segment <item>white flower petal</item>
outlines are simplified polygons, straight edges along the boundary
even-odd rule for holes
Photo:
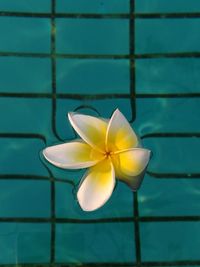
[[[125,182],[134,190],[138,189],[144,176],[145,170],[149,161],[150,155],[150,151],[146,149],[138,148],[134,148],[136,149],[131,149],[123,151],[113,155],[113,162],[115,169],[117,178],[118,178],[124,182]]]
[[[81,207],[84,211],[91,211],[95,210],[99,208],[106,203],[106,202],[110,197],[113,191],[115,184],[115,174],[113,166],[110,160],[106,159],[93,167],[91,167],[84,177],[77,194],[78,201]]]
[[[140,175],[134,176],[125,176],[125,174],[121,180],[120,178],[121,182],[122,182],[126,183],[134,192],[138,190],[143,180],[145,174],[145,170],[143,170],[142,173],[138,174]]]
[[[108,123],[103,119],[98,118],[91,116],[75,113],[69,113],[68,116],[71,124],[75,130],[84,141],[90,145],[98,150],[103,152],[105,149],[105,142],[107,127]]]
[[[75,169],[86,168],[94,165],[98,162],[103,159],[104,155],[100,153],[87,144],[81,141],[73,141],[75,142],[71,142],[53,146],[48,147],[43,150],[43,154],[44,156],[49,162],[58,167],[66,169]]]
[[[123,115],[118,109],[116,109],[111,118],[107,129],[106,140],[106,145],[108,150],[115,151],[123,150],[132,148],[137,146],[138,144],[138,140],[136,135],[131,127],[129,123]]]
[[[130,176],[135,176],[139,174],[144,170],[147,165],[149,161],[150,155],[150,151],[146,149],[140,148],[134,148],[136,149],[131,149],[120,152],[115,155],[118,157],[118,167],[120,168],[120,172]]]

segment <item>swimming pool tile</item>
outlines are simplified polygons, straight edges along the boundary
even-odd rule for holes
[[[21,1],[12,0],[6,1],[8,0],[1,0],[0,3],[0,10],[2,11],[21,12],[32,12],[30,13],[37,12],[50,12],[50,7],[51,1],[49,0],[44,0],[39,2],[34,0],[19,0]]]
[[[142,136],[152,133],[166,133],[164,132],[173,133],[177,132],[180,133],[185,133],[200,132],[200,126],[199,122],[200,114],[200,98],[154,98],[140,99],[138,98],[136,102],[137,112],[137,116],[136,120],[133,125],[141,137]]]
[[[124,60],[86,59],[57,59],[57,92],[60,93],[87,94],[95,95],[96,94],[128,94],[130,90],[130,68],[128,60]]]
[[[137,19],[135,23],[136,31],[136,41],[135,45],[136,49],[136,53],[159,53],[182,52],[195,52],[200,51],[200,34],[199,30],[200,24],[200,19],[195,18],[195,19],[160,19]]]
[[[200,222],[163,222],[161,223],[142,223],[140,228],[141,238],[141,253],[143,261],[155,261],[153,262],[166,261],[172,262],[174,261],[195,260],[199,260],[200,232]]]
[[[193,136],[189,137],[159,137],[161,138],[156,137],[152,137],[143,139],[144,146],[148,147],[149,149],[153,151],[153,157],[150,164],[148,169],[150,172],[163,173],[200,173],[200,166],[197,160],[194,160],[199,157],[200,139],[196,137]]]
[[[56,183],[56,216],[60,218],[74,218],[88,220],[86,219],[111,218],[116,218],[133,217],[133,194],[131,190],[125,184],[118,182],[116,187],[111,197],[105,205],[100,209],[91,213],[87,213],[81,210],[77,202],[76,192],[74,191],[74,187],[71,185],[63,183]],[[71,179],[69,179],[77,184],[75,188],[77,192],[78,189],[78,185],[82,178],[83,174],[81,175],[77,172],[71,172]]]
[[[5,17],[0,17],[0,32],[1,38],[0,47],[0,51],[7,52],[43,52],[50,53],[50,32],[51,28],[49,19],[31,18]]]
[[[50,182],[48,181],[31,180],[30,181],[28,177],[27,180],[21,179],[21,181],[19,176],[19,180],[13,180],[8,178],[0,179],[0,202],[4,204],[0,206],[0,218],[3,217],[32,217],[36,218],[41,217],[50,217]]]
[[[50,99],[35,99],[25,98],[27,99],[21,98],[8,98],[0,97],[0,103],[1,111],[0,118],[1,132],[18,133],[33,133],[44,134],[48,140],[52,137],[51,125],[51,106],[52,104]]]
[[[141,188],[138,192],[139,213],[141,217],[142,216],[199,216],[200,203],[199,199],[200,193],[200,179],[192,178],[183,179],[179,178],[178,179],[160,178],[155,178],[146,174]],[[175,163],[176,165],[180,164],[179,162]],[[185,166],[182,163],[181,166]]]
[[[41,163],[39,156],[40,151],[46,146],[43,141],[39,139],[23,138],[0,138],[0,145],[1,149],[0,160],[1,163],[0,168],[0,174],[21,174],[25,173],[31,175],[31,174],[36,175],[41,175],[48,176],[48,172]]]
[[[200,92],[200,82],[199,78],[200,60],[199,58],[167,58],[163,59],[142,59],[136,60],[136,92],[140,94],[143,93],[155,94],[157,93],[161,94],[178,93],[196,93]]]
[[[199,2],[195,0],[186,1],[180,0],[172,0],[174,1],[170,3],[169,1],[161,0],[150,0],[152,1],[146,0],[136,0],[135,3],[136,12],[148,13],[169,12],[177,13],[186,12],[186,13],[191,12],[198,12],[200,9],[200,2]]]
[[[58,53],[77,54],[129,54],[129,21],[124,19],[113,19],[115,20],[109,19],[56,19],[56,47]]]
[[[97,13],[101,14],[108,13],[114,14],[112,13],[128,13],[129,11],[129,1],[127,0],[117,0],[119,1],[113,0],[92,0],[94,1],[86,0],[79,0],[75,1],[71,0],[65,1],[61,0],[57,0],[57,12],[65,13]]]
[[[0,258],[0,264],[13,264],[17,265],[23,263],[34,263],[49,262],[50,258],[50,224],[45,224],[33,223],[35,224],[27,223],[0,223],[0,251],[1,249]]]
[[[77,112],[82,113],[89,114],[95,116],[99,116],[97,112],[99,113],[101,117],[108,118],[111,116],[113,111],[117,108],[119,108],[121,112],[125,115],[128,120],[131,120],[132,116],[130,100],[128,99],[102,99],[96,100],[91,97],[91,98],[81,100],[59,99],[57,101],[56,125],[57,132],[61,139],[68,140],[74,139],[76,137],[72,128],[68,120],[67,115],[68,112],[75,111],[75,109],[80,108]],[[91,109],[93,108],[94,110]],[[95,110],[97,111],[96,113]]]
[[[52,89],[51,88],[51,64],[50,59],[30,58],[4,57],[0,57],[0,69],[1,73],[0,86],[0,92],[4,92],[9,93],[7,92],[32,93],[50,93]]]
[[[89,263],[93,262],[104,263],[113,263],[111,262],[120,263],[133,263],[135,260],[134,233],[134,223],[119,223],[119,222],[115,224],[114,223],[110,223],[78,224],[57,224],[56,231],[56,261],[62,263]]]

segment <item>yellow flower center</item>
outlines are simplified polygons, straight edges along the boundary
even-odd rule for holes
[[[112,153],[111,151],[106,151],[104,155],[107,157],[110,157]]]

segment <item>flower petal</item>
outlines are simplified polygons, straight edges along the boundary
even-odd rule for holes
[[[126,150],[116,154],[118,157],[118,162],[120,170],[120,171],[126,175],[133,176],[135,176],[139,174],[144,170],[148,163],[150,155],[150,151],[146,149],[140,148],[136,148],[134,149]]]
[[[105,140],[107,128],[108,123],[105,120],[98,118],[92,116],[75,113],[69,113],[68,115],[70,123],[82,139],[90,145],[98,150],[103,152],[105,149]]]
[[[145,170],[149,161],[150,155],[150,151],[146,149],[138,148],[134,148],[136,149],[129,149],[113,155],[112,160],[113,158],[113,163],[115,168],[116,176],[121,180],[125,182],[134,190],[138,189],[144,176],[145,172]]]
[[[137,146],[138,144],[138,140],[136,135],[131,127],[129,123],[123,115],[118,109],[116,109],[111,118],[108,126],[106,138],[106,145],[108,150],[115,151],[123,150],[132,148]]]
[[[143,170],[142,173],[138,174],[140,175],[134,176],[127,176],[123,175],[123,178],[119,178],[122,182],[126,183],[134,192],[138,190],[143,180],[145,174],[145,170]]]
[[[110,160],[106,159],[93,167],[91,167],[84,177],[77,194],[78,201],[81,207],[84,211],[91,211],[95,210],[99,208],[106,203],[106,202],[110,197],[113,191],[115,184],[115,175],[114,168]]]
[[[44,156],[49,162],[58,167],[66,169],[75,169],[86,168],[94,165],[98,162],[103,159],[104,155],[93,149],[92,147],[85,143],[81,141],[73,141],[75,142],[71,142],[53,146],[48,147],[43,150],[43,154]]]

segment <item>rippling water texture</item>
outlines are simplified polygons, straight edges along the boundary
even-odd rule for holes
[[[0,0],[0,148],[0,266],[28,264],[51,266],[60,263],[70,266],[200,266],[200,156],[200,74],[200,0],[176,0],[172,1],[158,0],[24,0]],[[119,108],[125,115],[141,138],[144,146],[152,150],[153,156],[143,183],[137,194],[133,194],[124,184],[119,183],[108,203],[98,211],[91,213],[85,213],[80,210],[75,197],[77,185],[83,174],[82,171],[73,172],[60,170],[46,163],[41,157],[40,151],[46,146],[75,138],[66,116],[69,111],[79,110],[96,116],[109,117],[115,108]]]

